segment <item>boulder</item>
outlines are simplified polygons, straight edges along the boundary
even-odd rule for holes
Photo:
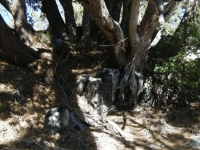
[[[77,81],[76,92],[77,102],[80,108],[85,114],[89,114],[89,116],[93,116],[93,119],[98,120],[99,118],[103,119],[110,111],[111,107],[112,107],[116,97],[116,89],[119,82],[119,78],[120,74],[119,70],[115,69],[109,69],[105,68],[100,70],[96,77],[93,77],[89,75],[83,76],[82,75],[78,76]]]

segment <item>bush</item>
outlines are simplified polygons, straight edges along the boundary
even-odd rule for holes
[[[196,101],[200,94],[200,58],[198,54],[200,47],[200,40],[199,42],[200,34],[200,18],[195,16],[194,16],[193,20],[188,21],[184,22],[184,26],[179,27],[173,36],[166,36],[159,42],[157,46],[151,49],[149,55],[149,60],[152,65],[151,76],[153,77],[152,84],[154,85],[153,92],[157,94],[154,95],[154,99],[158,99],[158,97],[162,97],[160,99],[171,103],[173,99],[174,100],[170,94],[173,95],[172,93],[168,94],[167,99],[162,95],[169,91],[172,91],[178,95],[176,101],[178,100],[179,104],[186,104],[191,101]],[[157,91],[160,87],[162,90],[160,96]],[[194,56],[194,58],[187,57],[189,56]],[[197,16],[200,13],[196,13]]]
[[[186,53],[181,52],[176,55],[171,57],[166,60],[162,59],[160,59],[162,65],[154,67],[154,73],[161,74],[165,76],[166,77],[162,79],[162,83],[167,87],[170,88],[174,87],[178,89],[178,94],[179,100],[183,101],[187,103],[190,101],[197,100],[197,97],[200,91],[200,69],[199,71],[200,63],[200,59],[191,60],[187,60],[186,57]]]

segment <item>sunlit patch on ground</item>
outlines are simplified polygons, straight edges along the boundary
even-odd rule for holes
[[[83,63],[84,57],[76,58],[72,57],[67,60],[59,70],[68,79],[64,80],[63,85],[57,83],[56,81],[62,79],[56,79],[52,82],[46,84],[45,80],[47,72],[45,68],[51,69],[51,66],[45,62],[41,61],[36,62],[41,66],[38,72],[34,74],[25,69],[20,68],[3,61],[0,61],[0,149],[45,149],[52,150],[61,148],[86,150],[112,150],[143,150],[152,149],[156,150],[187,149],[193,149],[185,144],[189,141],[189,140],[199,136],[200,132],[199,120],[200,118],[200,111],[196,105],[191,104],[191,108],[185,108],[167,111],[169,112],[153,109],[140,107],[136,107],[133,111],[127,112],[118,111],[110,116],[106,117],[102,126],[96,127],[90,127],[86,125],[84,131],[78,131],[69,127],[63,129],[55,133],[47,133],[44,129],[44,116],[51,108],[60,106],[70,108],[74,102],[71,97],[65,97],[64,93],[73,93],[74,84],[75,78],[81,74],[89,74],[96,73],[101,66],[100,63],[103,62],[102,57],[98,56],[102,53],[94,52],[90,52],[96,56],[86,60],[84,65]],[[20,94],[24,101],[24,104],[19,103],[11,93],[15,89],[19,90]],[[119,129],[109,124],[109,121],[114,122]]]

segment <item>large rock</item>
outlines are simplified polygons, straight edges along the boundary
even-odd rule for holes
[[[45,119],[45,130],[49,132],[52,132],[57,131],[67,126],[68,126],[69,118],[69,113],[68,109],[60,107],[55,107],[57,108],[53,108],[46,114]]]
[[[120,73],[118,69],[106,68],[104,68],[100,70],[97,76],[97,77],[101,78],[103,83],[102,87],[103,95],[103,99],[106,101],[104,102],[108,102],[108,105],[112,104],[115,100],[116,96],[116,89],[119,83],[119,81]]]
[[[95,116],[95,119],[101,118],[102,119],[108,114],[112,106],[115,99],[116,92],[116,88],[119,82],[119,77],[120,75],[119,70],[115,69],[111,69],[103,68],[97,75],[97,77],[85,76],[79,76],[77,79],[77,87],[76,89],[77,101],[80,108],[85,114],[89,114],[91,116]]]

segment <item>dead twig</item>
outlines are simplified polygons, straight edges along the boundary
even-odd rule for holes
[[[120,127],[114,122],[110,120],[107,120],[107,122],[115,128],[122,137],[126,140],[131,141],[131,137],[126,133],[124,131],[123,132],[121,128],[120,130]]]
[[[129,38],[127,38],[115,44],[105,45],[98,45],[101,47],[110,47],[118,45],[118,44],[123,42]]]

